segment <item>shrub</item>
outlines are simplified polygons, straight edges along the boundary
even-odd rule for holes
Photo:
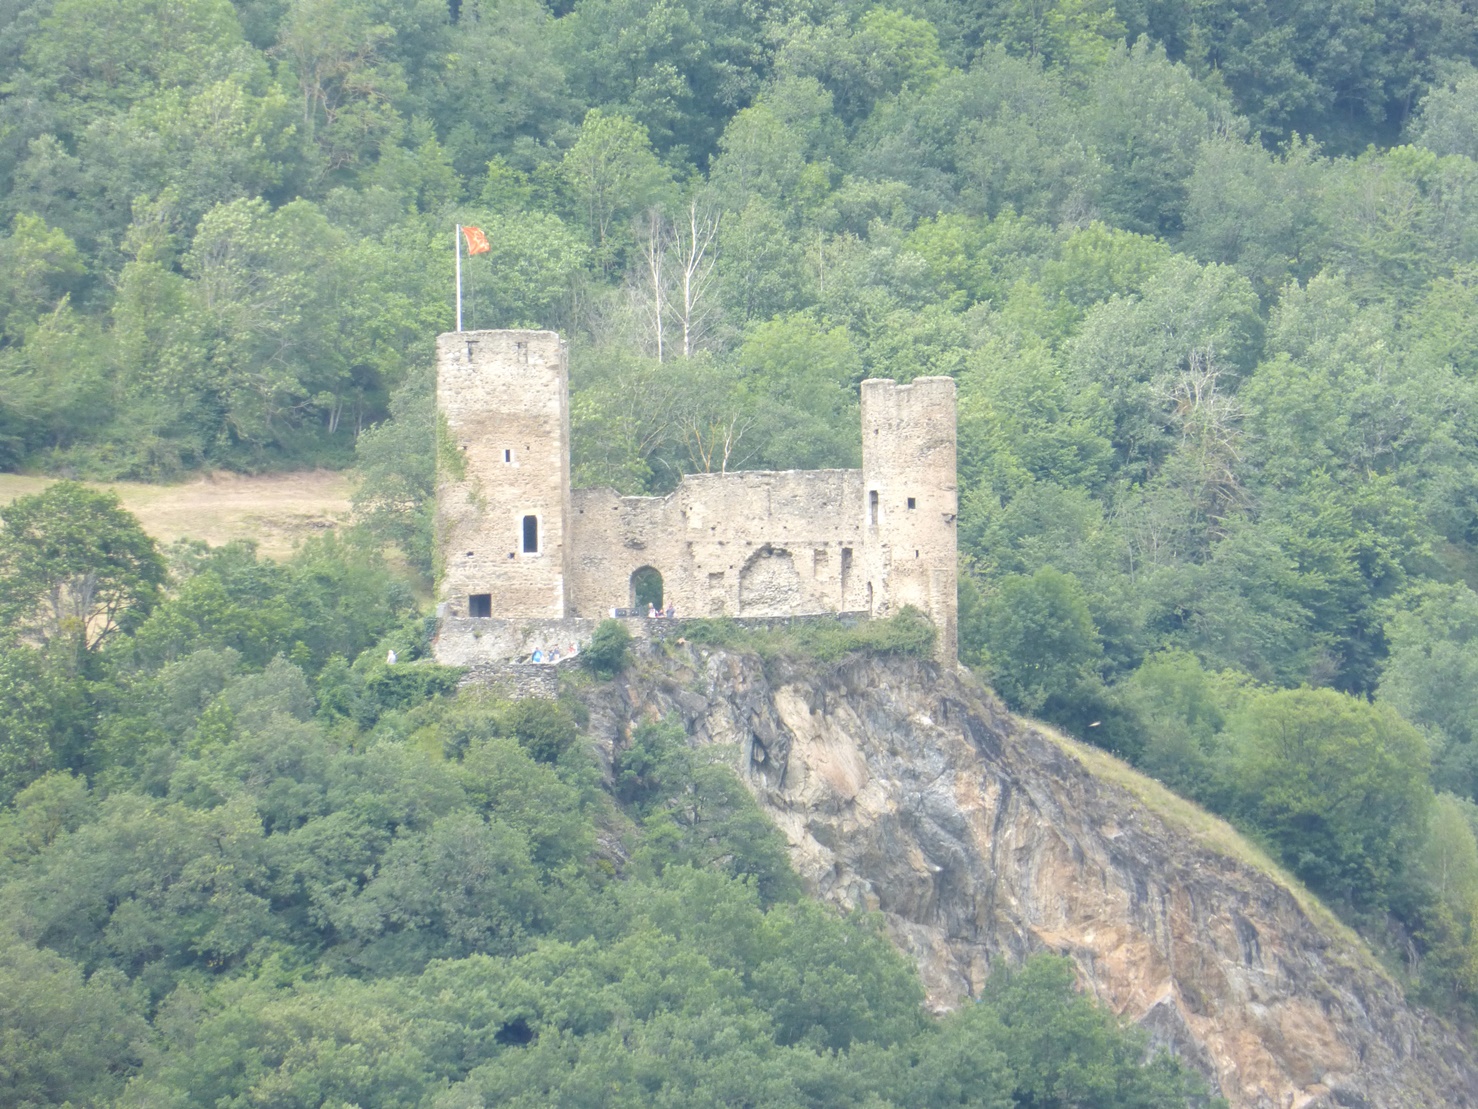
[[[808,657],[827,662],[855,652],[883,655],[931,656],[937,632],[925,614],[910,605],[893,616],[849,625],[830,620],[802,620],[775,627],[750,627],[730,618],[698,619],[684,622],[684,635],[691,641],[703,645],[753,651],[764,657],[785,656]]]
[[[584,665],[600,677],[612,677],[623,669],[629,660],[630,635],[622,624],[613,618],[602,621],[596,628],[590,644],[581,655]]]
[[[540,762],[555,763],[574,741],[576,734],[576,723],[563,708],[549,701],[533,698],[513,702],[501,716],[502,730],[512,735],[532,758]]]

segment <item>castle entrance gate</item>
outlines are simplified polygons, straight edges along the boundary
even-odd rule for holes
[[[662,575],[654,567],[644,566],[634,571],[630,578],[631,596],[631,609],[639,615],[645,615],[651,605],[659,610],[663,608],[664,596]]]

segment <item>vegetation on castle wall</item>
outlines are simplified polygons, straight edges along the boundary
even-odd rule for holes
[[[729,618],[686,618],[682,623],[682,635],[693,643],[751,651],[767,658],[790,656],[830,661],[854,652],[927,658],[932,656],[936,632],[928,617],[912,606],[904,606],[898,613],[885,618],[849,622],[828,618],[797,618],[790,620],[755,624]]]
[[[612,677],[623,669],[629,660],[631,637],[623,624],[614,618],[600,621],[592,635],[591,642],[580,655],[582,664],[599,677]]]

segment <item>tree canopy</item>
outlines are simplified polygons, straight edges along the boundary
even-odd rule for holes
[[[231,748],[260,697],[300,725],[368,729],[441,690],[446,674],[376,670],[366,652],[410,616],[433,565],[430,503],[436,454],[431,341],[452,324],[453,225],[482,226],[492,249],[463,263],[467,326],[553,326],[571,338],[573,468],[579,483],[656,496],[694,471],[855,465],[859,381],[943,373],[958,381],[962,652],[1015,707],[1112,749],[1256,835],[1398,962],[1422,996],[1475,1005],[1478,930],[1467,890],[1478,758],[1468,705],[1478,558],[1478,39],[1461,0],[1312,3],[934,0],[916,4],[586,0],[11,0],[0,12],[0,468],[86,479],[168,480],[202,469],[358,468],[356,533],[272,566],[241,547],[160,556],[101,496],[70,484],[6,509],[0,536],[0,788],[12,795],[50,772],[79,773],[108,800],[114,774],[156,800],[170,799],[176,747]],[[421,843],[396,848],[394,878],[332,925],[389,966],[522,939],[533,926],[486,890],[532,897],[541,864],[489,820],[464,816]],[[485,861],[457,901],[391,910],[460,849]],[[182,900],[178,926],[224,965],[268,965]],[[1389,835],[1364,836],[1327,783],[1346,774],[1390,821]],[[173,983],[168,946],[125,916],[112,939]],[[246,884],[236,904],[271,915],[278,887]],[[186,792],[236,798],[213,770]],[[197,825],[156,814],[161,836],[189,837]],[[106,981],[76,1004],[112,1005]]]

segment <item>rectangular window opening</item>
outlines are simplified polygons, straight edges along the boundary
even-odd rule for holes
[[[491,618],[491,595],[487,593],[469,595],[468,608],[469,616],[475,618]]]
[[[878,523],[879,505],[879,495],[877,490],[871,490],[869,493],[869,524],[875,527]]]
[[[512,453],[511,449],[504,449],[504,463],[512,463]]]
[[[538,553],[539,548],[538,521],[536,515],[525,515],[522,520],[522,548],[524,553]]]
[[[909,497],[906,502],[908,510],[912,510],[916,508],[916,499],[913,497]]]

